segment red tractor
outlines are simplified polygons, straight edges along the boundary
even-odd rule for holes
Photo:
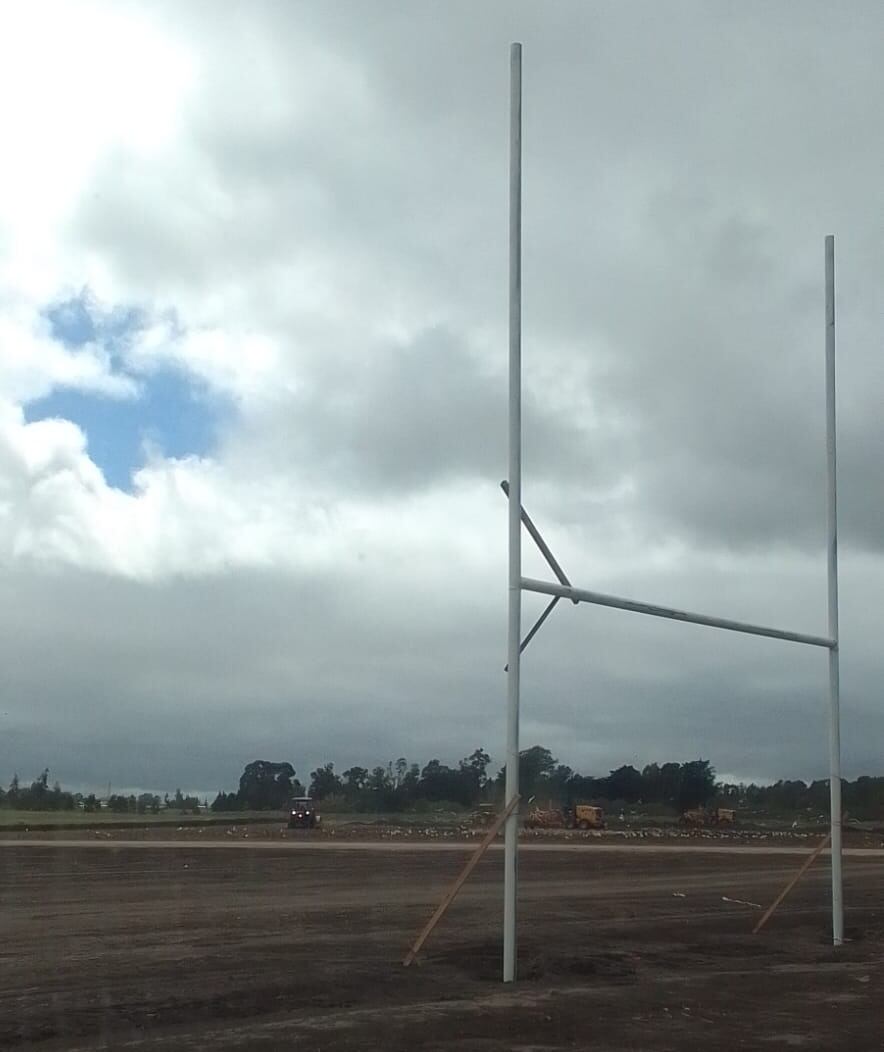
[[[288,829],[316,829],[321,823],[321,817],[316,808],[316,802],[310,797],[298,797],[291,802],[288,824]]]

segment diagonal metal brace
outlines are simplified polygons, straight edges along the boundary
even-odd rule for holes
[[[521,520],[524,525],[553,572],[561,584],[567,587],[572,587],[570,582],[549,548],[536,526],[522,505],[520,511]],[[509,484],[507,480],[502,480],[500,485],[505,495],[509,498]],[[578,601],[572,600],[576,606]]]
[[[555,558],[539,531],[522,505],[520,509],[521,520],[524,525],[553,572],[561,584],[568,588],[572,587],[567,577]],[[521,654],[537,633],[557,604],[561,596],[555,596],[543,611],[520,645]],[[505,495],[509,498],[509,485],[507,480],[503,480],[500,485]],[[578,606],[578,600],[571,599],[573,604]],[[503,670],[508,671],[508,663]]]
[[[541,627],[558,602],[563,597],[559,596],[555,596],[546,607],[537,620],[520,645],[520,653],[522,653]],[[505,673],[510,668],[508,664],[504,666]]]

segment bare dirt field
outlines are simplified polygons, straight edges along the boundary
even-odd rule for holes
[[[36,843],[19,840],[0,843],[0,1048],[169,1050],[372,1049],[544,1050],[881,1049],[883,1028],[884,854],[853,852],[845,861],[848,944],[836,952],[829,944],[828,866],[822,859],[758,938],[749,933],[755,919],[801,862],[799,855],[748,848],[691,848],[587,844],[531,844],[520,862],[520,983],[505,988],[500,982],[501,853],[486,857],[428,944],[419,965],[403,970],[400,959],[473,846],[403,844],[321,845],[262,842],[260,851],[229,844],[77,842]]]

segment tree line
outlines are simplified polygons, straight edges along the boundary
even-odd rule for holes
[[[829,779],[819,779],[809,782],[798,780],[779,780],[771,785],[741,784],[737,785],[719,784],[717,790],[725,806],[739,806],[768,812],[789,814],[802,811],[818,814],[829,813]],[[884,817],[884,777],[870,776],[860,776],[853,781],[842,779],[842,810],[851,817],[861,820]]]
[[[504,770],[492,771],[488,752],[479,747],[452,767],[434,758],[422,767],[403,758],[370,768],[355,765],[338,774],[332,761],[316,768],[303,784],[291,763],[256,760],[246,765],[235,792],[219,791],[210,807],[213,812],[284,810],[295,796],[309,796],[329,809],[363,812],[397,812],[441,806],[474,807],[483,803],[501,803],[504,790]],[[780,780],[770,785],[717,783],[713,766],[705,759],[683,762],[651,763],[639,769],[631,765],[620,766],[602,777],[581,774],[556,759],[548,748],[536,745],[520,752],[520,791],[524,800],[533,800],[542,806],[569,806],[579,802],[597,803],[608,808],[639,805],[680,811],[713,804],[775,813],[828,812],[829,780]],[[102,802],[94,795],[63,791],[57,780],[50,786],[48,768],[31,783],[23,785],[15,774],[7,789],[0,788],[0,807],[26,811],[109,811],[119,814],[155,814],[167,810],[193,814],[208,805],[178,789],[173,797],[147,793],[136,795],[112,794]],[[855,819],[872,818],[884,815],[884,777],[861,776],[854,781],[842,780],[843,807]]]
[[[254,761],[245,767],[237,792],[219,792],[211,807],[216,812],[285,808],[293,797],[307,795],[327,807],[359,812],[397,812],[447,804],[464,807],[503,802],[505,770],[490,771],[490,756],[479,747],[452,767],[432,758],[423,768],[403,757],[371,769],[355,765],[338,774],[332,761],[312,770],[305,787],[291,764]],[[829,796],[828,780],[781,780],[768,785],[717,782],[713,765],[705,758],[686,762],[649,763],[641,769],[625,764],[600,777],[580,774],[556,759],[548,748],[536,745],[520,752],[520,794],[544,806],[570,806],[578,802],[595,803],[609,808],[638,805],[680,812],[692,808],[717,805],[774,813],[827,812]],[[855,818],[870,818],[884,814],[884,777],[861,776],[854,781],[842,780],[843,807]]]
[[[254,761],[245,767],[237,792],[219,792],[211,806],[214,812],[284,808],[293,797],[304,795],[340,810],[398,812],[444,804],[465,807],[502,800],[506,771],[489,772],[490,756],[480,747],[451,767],[434,758],[422,768],[404,757],[370,769],[356,765],[338,774],[330,761],[310,773],[306,788],[290,763]],[[621,766],[604,777],[583,776],[557,760],[546,747],[536,745],[520,752],[520,791],[523,799],[563,806],[579,802],[631,804],[640,802],[667,805],[679,809],[707,804],[716,795],[715,770],[709,762],[701,759],[686,763],[650,764],[642,772],[631,766]]]
[[[161,799],[158,794],[142,793],[138,795],[110,794],[103,802],[94,793],[86,794],[63,791],[57,779],[50,788],[49,781],[49,769],[45,768],[37,778],[28,785],[21,784],[18,774],[14,774],[7,789],[0,788],[0,808],[34,812],[82,810],[88,812],[98,812],[104,810],[119,814],[158,814],[162,809],[178,811],[182,813],[197,813],[201,807],[199,799],[194,796],[184,795],[179,788],[171,799],[168,793]]]

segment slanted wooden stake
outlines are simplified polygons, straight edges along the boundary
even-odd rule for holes
[[[828,833],[806,859],[799,870],[758,921],[753,930],[753,934],[757,934],[764,926],[768,920],[814,862],[829,844],[831,839],[831,833]]]
[[[495,838],[504,823],[519,803],[520,797],[515,795],[500,814],[495,819],[482,842],[470,858],[421,932],[403,961],[403,965],[407,967],[412,963],[422,946],[451,904],[462,886]]]

